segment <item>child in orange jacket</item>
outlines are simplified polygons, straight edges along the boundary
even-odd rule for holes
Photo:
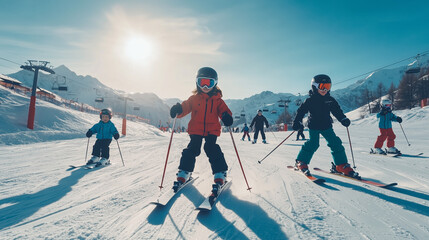
[[[192,96],[182,103],[178,103],[171,108],[170,113],[172,118],[176,117],[181,118],[191,113],[191,119],[188,125],[188,132],[191,140],[186,149],[183,149],[176,181],[175,187],[188,181],[195,166],[196,157],[200,155],[201,151],[202,140],[205,139],[204,150],[209,159],[215,183],[221,185],[225,183],[226,175],[228,168],[222,151],[220,147],[216,142],[217,138],[221,132],[220,117],[225,126],[231,126],[233,122],[232,113],[225,103],[221,98],[223,94],[217,85],[218,79],[217,73],[213,68],[207,67],[203,67],[197,71],[196,83],[197,87]]]

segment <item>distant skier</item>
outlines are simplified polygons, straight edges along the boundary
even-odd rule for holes
[[[386,154],[386,152],[381,149],[387,137],[387,153],[400,154],[400,152],[395,146],[395,142],[394,140],[396,137],[393,131],[391,122],[394,121],[401,123],[403,118],[397,116],[392,113],[392,104],[389,98],[383,98],[381,101],[381,111],[377,114],[377,118],[379,118],[379,128],[381,135],[378,136],[374,146],[375,150],[374,152],[378,154]]]
[[[266,126],[268,129],[269,125],[267,119],[262,114],[262,110],[258,110],[257,114],[253,119],[251,123],[250,128],[252,128],[254,124],[255,125],[254,134],[254,139],[252,143],[253,144],[255,144],[257,141],[258,136],[259,132],[261,132],[262,140],[263,143],[266,143],[266,137],[264,131],[264,122]]]
[[[248,139],[248,141],[251,141],[249,133],[249,126],[248,128],[247,123],[245,123],[243,128],[242,131],[243,133],[244,131],[242,139],[240,140],[244,141],[244,139],[247,135]]]
[[[221,132],[220,117],[225,126],[231,126],[233,122],[232,113],[228,107],[222,99],[222,92],[217,85],[218,81],[217,71],[209,67],[203,67],[197,71],[196,82],[197,87],[194,94],[181,104],[178,103],[171,108],[170,113],[171,117],[175,117],[182,118],[191,112],[191,118],[188,125],[188,133],[191,139],[189,144],[182,152],[182,156],[180,160],[179,170],[177,174],[177,180],[174,187],[179,186],[184,183],[190,178],[191,174],[194,170],[196,157],[200,155],[201,150],[202,140],[205,139],[204,150],[209,160],[214,178],[214,182],[219,185],[223,185],[226,180],[226,172],[228,168],[224,155],[220,147],[216,142],[217,138]]]
[[[93,147],[92,158],[86,164],[96,164],[97,166],[102,165],[106,165],[110,163],[109,158],[109,146],[112,140],[112,135],[115,140],[119,139],[119,134],[114,124],[110,121],[112,117],[112,112],[108,109],[102,109],[100,112],[100,121],[87,131],[86,135],[89,139],[94,133],[97,133],[96,137],[97,139]]]
[[[321,74],[316,76],[312,79],[312,89],[309,93],[309,97],[305,101],[299,108],[293,123],[293,130],[296,131],[303,128],[302,120],[305,114],[309,113],[308,119],[309,139],[302,147],[297,157],[295,166],[307,175],[311,175],[309,171],[308,166],[314,153],[318,149],[320,136],[321,135],[325,138],[331,150],[332,157],[335,164],[332,170],[339,172],[352,177],[359,178],[358,174],[352,169],[348,163],[346,154],[340,138],[335,135],[332,126],[332,119],[329,113],[331,113],[340,121],[343,126],[347,127],[350,125],[350,121],[344,114],[337,102],[329,93],[331,86],[331,79],[326,75]]]
[[[302,140],[306,140],[304,133],[303,135],[304,127],[301,128],[297,130],[297,134],[296,141],[298,141],[301,136]]]

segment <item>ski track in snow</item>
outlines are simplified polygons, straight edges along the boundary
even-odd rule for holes
[[[261,159],[291,132],[275,132],[276,142],[271,133],[266,135],[271,144],[252,144],[246,141],[239,141],[241,133],[234,136],[247,179],[252,189],[248,191],[229,133],[223,133],[218,140],[230,167],[229,176],[234,179],[230,189],[224,192],[211,212],[205,213],[194,210],[210,192],[213,178],[208,160],[204,152],[197,158],[195,173],[200,177],[163,208],[149,204],[161,193],[160,186],[170,134],[160,132],[149,125],[130,122],[127,136],[118,139],[125,163],[123,168],[116,141],[112,141],[110,148],[112,165],[103,168],[88,170],[82,168],[68,169],[68,165],[83,165],[84,161],[87,139],[58,140],[24,145],[0,146],[0,239],[49,239],[427,239],[429,231],[429,165],[427,149],[428,141],[424,130],[427,123],[428,109],[424,109],[408,115],[407,133],[413,141],[412,146],[408,147],[399,127],[394,125],[397,145],[403,153],[425,152],[422,157],[407,157],[393,158],[366,154],[378,135],[378,129],[371,120],[357,120],[350,128],[357,171],[366,179],[385,183],[398,182],[398,186],[390,189],[379,188],[351,180],[313,171],[314,176],[326,179],[326,184],[318,185],[285,167],[293,164],[300,148],[287,141],[259,165],[257,161]],[[163,186],[165,191],[172,187],[182,151],[189,142],[188,134],[181,133],[174,136]],[[328,170],[333,157],[322,138],[320,145],[310,164],[310,169],[317,167]],[[352,161],[346,130],[335,123],[335,131],[343,141],[351,165]],[[91,137],[89,153],[95,139]],[[412,116],[419,116],[413,123]]]

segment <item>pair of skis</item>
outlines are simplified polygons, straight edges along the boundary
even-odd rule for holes
[[[353,180],[371,185],[378,187],[385,188],[387,188],[398,185],[396,184],[398,183],[391,183],[387,184],[379,183],[361,178],[360,179],[347,176],[340,173],[333,172],[324,170],[319,168],[314,168],[315,171],[317,171],[329,174],[335,175],[340,177],[347,178]],[[322,178],[318,178],[311,175],[307,175],[303,173],[302,175],[306,176],[308,179],[317,184],[323,184],[325,181],[326,180]],[[295,168],[294,166],[287,166],[288,168],[298,172],[299,171],[300,173],[300,170]]]
[[[228,189],[232,183],[232,180],[227,180],[222,186],[216,185],[218,184],[213,184],[213,188],[212,191],[209,196],[205,198],[205,199],[196,209],[196,210],[203,211],[210,211],[217,201],[223,191]],[[151,204],[154,204],[158,206],[163,206],[167,205],[170,201],[172,199],[186,187],[190,185],[197,179],[198,179],[198,176],[194,177],[192,177],[187,181],[179,186],[175,192],[173,188],[169,190],[165,193],[160,196],[156,201],[151,202]]]
[[[89,169],[100,168],[105,167],[111,165],[111,163],[109,163],[105,165],[90,164],[82,165],[81,166],[69,165],[69,170],[79,168]]]

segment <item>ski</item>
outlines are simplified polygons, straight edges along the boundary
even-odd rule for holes
[[[383,154],[376,153],[371,147],[371,149],[369,153],[370,154],[379,156],[394,157],[398,157],[402,155],[401,153],[393,153],[395,154],[390,153],[386,153],[386,152]]]
[[[353,178],[353,177],[346,176],[340,173],[335,173],[318,168],[313,168],[314,170],[329,174],[330,174],[342,177],[357,181],[364,183],[370,184],[371,185],[383,188],[387,188],[398,185],[396,184],[398,183],[394,183],[386,184],[374,182],[369,180]]]
[[[317,184],[323,184],[325,181],[325,179],[315,177],[310,174],[311,175],[307,175],[303,173],[297,169],[293,166],[287,166],[287,168],[295,171],[298,172],[302,173],[302,175],[303,175],[313,182]]]
[[[156,201],[150,202],[150,204],[154,204],[158,206],[163,206],[167,205],[170,200],[184,188],[189,185],[193,183],[197,178],[198,180],[198,176],[193,177],[192,175],[190,178],[190,179],[179,187],[176,192],[175,192],[173,188],[170,189],[166,192],[160,195]]]
[[[101,168],[111,165],[110,161],[109,163],[104,165],[90,164],[85,166],[84,168],[87,169]]]
[[[406,157],[418,157],[423,155],[425,153],[419,153],[417,154],[401,154],[401,156]]]
[[[196,210],[203,211],[210,211],[217,201],[217,200],[223,191],[228,189],[232,183],[232,179],[229,180],[225,182],[226,183],[219,187],[218,189],[219,185],[215,184],[213,184],[213,187],[212,192],[204,201],[204,202],[199,205],[200,206],[196,208]]]

